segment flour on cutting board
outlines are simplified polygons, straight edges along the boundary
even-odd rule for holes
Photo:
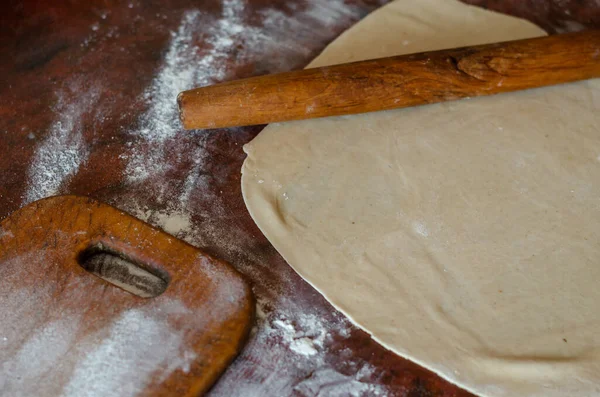
[[[60,395],[66,397],[104,396],[125,397],[134,397],[156,378],[158,373],[163,379],[176,370],[189,371],[191,363],[196,359],[196,353],[185,345],[183,330],[177,331],[170,327],[165,320],[165,313],[187,311],[180,302],[172,301],[149,307],[129,309],[105,329],[99,330],[74,346],[80,331],[86,326],[76,314],[62,314],[59,319],[39,328],[36,321],[44,321],[46,314],[37,319],[30,316],[20,316],[19,313],[35,313],[36,299],[47,300],[52,294],[48,291],[24,290],[11,292],[12,299],[0,297],[2,313],[7,315],[0,324],[1,345],[0,388],[3,394],[15,397],[40,395],[40,391],[44,390],[50,395]],[[52,376],[54,371],[72,372],[65,386],[57,383],[63,381]],[[23,329],[38,328],[35,332],[22,334]],[[31,260],[25,257],[16,260]]]
[[[154,301],[143,307],[126,310],[104,327],[80,339],[86,332],[87,323],[82,320],[87,307],[64,309],[46,305],[55,295],[55,286],[49,283],[37,283],[35,288],[24,287],[6,290],[0,296],[0,389],[3,396],[24,397],[40,395],[133,397],[158,376],[166,377],[175,370],[188,371],[197,354],[184,341],[184,330],[174,330],[166,320],[170,314],[194,316],[179,300]],[[7,288],[18,284],[27,274],[27,263],[50,260],[39,253],[30,253],[4,260],[1,274]],[[71,373],[68,379],[56,378],[55,373]],[[76,296],[81,292],[69,285],[68,289]]]
[[[4,260],[0,274],[3,280],[3,288],[0,298],[0,388],[2,395],[18,397],[35,395],[39,384],[46,385],[45,374],[61,363],[60,358],[70,349],[78,324],[78,319],[67,313],[59,319],[49,322],[43,329],[36,326],[47,316],[40,303],[52,296],[52,287],[46,283],[31,287],[11,288],[11,286],[18,285],[27,274],[25,270],[26,264],[36,260],[47,260],[43,255],[30,253]],[[23,330],[32,330],[28,334]]]
[[[54,378],[49,380],[47,375],[60,368],[64,365],[62,359],[72,347],[79,324],[79,319],[64,315],[60,320],[55,321],[34,332],[21,344],[16,352],[12,353],[5,351],[0,355],[2,362],[0,369],[0,390],[6,395],[16,397],[38,395],[40,388],[52,390],[55,385],[48,382],[54,382]],[[16,345],[15,341],[22,337],[14,335],[6,338],[5,344],[12,346]],[[4,325],[0,327],[0,332],[7,332]],[[31,291],[21,291],[19,295],[29,294]]]
[[[153,381],[157,370],[162,369],[161,376],[165,378],[176,369],[188,372],[196,354],[185,347],[183,331],[176,331],[167,324],[164,318],[157,318],[143,309],[130,309],[122,314],[111,326],[109,336],[77,363],[75,370],[63,393],[63,397],[93,397],[97,396],[134,397]],[[172,366],[173,361],[178,365]]]

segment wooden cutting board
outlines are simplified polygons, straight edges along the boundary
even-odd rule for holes
[[[59,196],[33,202],[0,222],[0,395],[13,396],[195,396],[208,389],[238,353],[249,332],[254,311],[254,302],[250,288],[233,268],[193,247],[114,208],[85,197]]]

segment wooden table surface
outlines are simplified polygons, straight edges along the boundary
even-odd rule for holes
[[[165,0],[112,0],[62,1],[31,0],[3,2],[0,12],[0,220],[30,201],[55,194],[68,193],[92,196],[135,215],[233,264],[249,279],[258,300],[258,319],[247,347],[210,392],[210,396],[465,396],[470,395],[426,370],[385,350],[333,309],[314,289],[297,276],[264,238],[247,213],[240,191],[240,170],[244,155],[242,149],[263,127],[184,132],[176,119],[175,96],[181,90],[230,79],[302,68],[337,35],[386,1],[366,0],[225,0],[221,1]],[[600,2],[593,0],[470,0],[466,2],[525,17],[554,33],[600,26]]]

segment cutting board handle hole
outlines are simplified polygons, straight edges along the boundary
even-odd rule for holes
[[[101,244],[96,244],[83,251],[78,258],[78,262],[81,267],[87,271],[111,284],[137,296],[144,298],[151,298],[161,295],[166,289],[170,280],[169,276],[164,272],[147,265],[137,263],[123,254],[110,249]]]

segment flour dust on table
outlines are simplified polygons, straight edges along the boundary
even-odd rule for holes
[[[84,84],[77,76],[65,84],[66,87],[57,94],[57,103],[54,107],[56,119],[49,128],[49,132],[44,139],[38,146],[29,171],[28,189],[25,194],[23,203],[26,204],[42,198],[57,194],[71,176],[75,174],[88,155],[88,148],[82,137],[82,116],[88,113],[95,113],[95,107],[99,99],[100,89],[96,87],[84,89]],[[35,139],[35,135],[30,132],[30,139]]]
[[[244,396],[299,395],[360,396],[384,396],[388,394],[387,387],[376,383],[377,371],[371,364],[347,351],[343,368],[325,358],[333,353],[334,340],[348,338],[355,327],[341,315],[313,308],[298,295],[297,281],[288,277],[290,270],[283,262],[275,283],[265,284],[263,272],[275,272],[270,267],[271,259],[257,256],[247,235],[242,232],[228,209],[227,197],[234,193],[220,189],[228,176],[211,170],[214,143],[224,131],[183,131],[178,119],[176,96],[183,90],[218,82],[231,77],[237,66],[260,61],[262,67],[272,72],[290,70],[299,59],[307,57],[307,49],[289,38],[289,28],[308,36],[313,26],[360,18],[359,10],[352,11],[342,1],[310,2],[304,10],[289,15],[277,9],[264,8],[258,13],[262,23],[250,22],[245,1],[225,0],[218,19],[193,8],[186,11],[173,32],[162,63],[144,95],[147,108],[130,134],[135,141],[121,157],[126,163],[124,178],[131,186],[128,193],[119,198],[112,204],[200,248],[210,247],[221,258],[232,263],[253,282],[259,317],[245,349],[210,391],[211,396],[233,396],[244,390]],[[239,151],[240,161],[242,156],[241,145],[249,140],[247,133],[240,128],[227,136],[231,149]],[[172,170],[185,170],[184,178],[171,178]],[[207,48],[199,48],[198,42],[208,43]],[[279,57],[266,56],[274,53],[287,55]]]
[[[247,207],[259,227],[288,263],[342,312],[382,344],[476,394],[491,397],[507,396],[584,397],[600,394],[600,291],[597,287],[600,256],[600,156],[600,80],[399,110],[270,125],[245,147],[248,157],[243,165],[242,188]],[[454,0],[398,0],[375,12],[335,40],[310,66],[317,66],[408,53],[542,36],[545,32],[526,21],[469,6]]]

